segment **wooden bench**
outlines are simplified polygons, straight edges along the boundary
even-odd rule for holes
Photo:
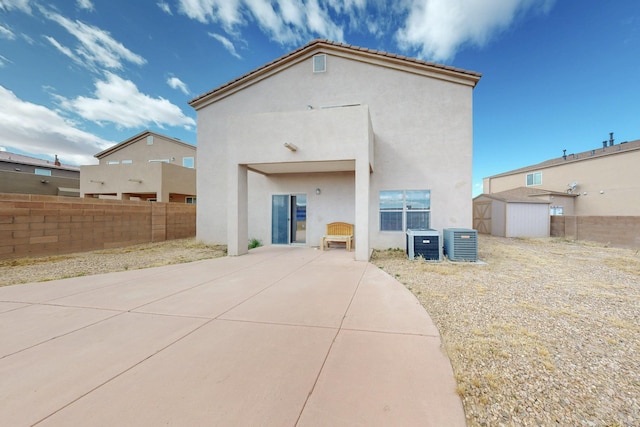
[[[353,224],[350,224],[342,222],[334,222],[326,225],[326,235],[323,236],[321,240],[321,250],[325,250],[325,244],[328,249],[330,243],[345,243],[347,251],[350,251],[353,243]]]

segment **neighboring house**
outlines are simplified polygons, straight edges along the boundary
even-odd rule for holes
[[[198,148],[200,161],[208,166],[198,171],[198,187],[201,192],[197,210],[197,238],[206,242],[227,243],[230,256],[247,253],[249,238],[256,238],[268,244],[295,244],[318,246],[328,223],[339,221],[355,224],[355,259],[368,260],[372,248],[405,247],[406,228],[472,227],[472,92],[481,74],[378,51],[322,40],[316,40],[290,53],[190,101],[190,105],[198,111]]]
[[[5,151],[0,151],[0,193],[15,193],[78,197],[80,193],[80,167],[61,164],[56,154],[54,161],[44,160]]]
[[[609,141],[603,141],[603,145],[599,148],[575,154],[569,154],[534,165],[488,177],[483,180],[483,195],[490,195],[523,187],[539,193],[535,198],[545,197],[550,202],[550,215],[601,216],[640,216],[640,144],[640,140],[615,144],[611,133]]]
[[[149,131],[145,131],[95,155],[99,160],[99,165],[81,166],[80,197],[91,197],[154,201],[163,202],[196,203],[196,147],[178,140]]]

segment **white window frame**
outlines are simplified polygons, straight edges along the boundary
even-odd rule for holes
[[[151,159],[147,161],[150,163],[170,163],[170,159]]]
[[[131,160],[123,160],[122,159],[121,164],[131,164],[134,162]]]
[[[34,174],[36,175],[45,176],[51,176],[51,170],[47,169],[35,168],[34,170]]]
[[[551,206],[550,207],[550,215],[553,216],[563,216],[564,214],[564,207],[560,205],[560,206],[553,205]]]
[[[115,161],[111,160],[113,161],[107,161],[106,164],[109,165],[117,165],[121,163],[119,161]]]
[[[185,199],[185,203],[190,204],[196,204],[197,202],[197,198],[195,197],[186,197]]]
[[[406,232],[408,225],[407,217],[413,213],[427,213],[426,221],[427,223],[425,228],[430,228],[431,218],[431,190],[425,189],[418,190],[383,190],[379,192],[379,230],[382,232]],[[414,208],[410,205],[410,201],[407,196],[411,193],[418,193],[420,192],[426,192],[427,198],[427,207]],[[387,228],[384,224],[383,217],[385,213],[401,213],[401,229],[395,228]],[[398,204],[402,206],[395,207],[383,208],[383,195],[387,195],[391,196],[396,192],[395,196]]]
[[[313,56],[312,60],[313,64],[313,73],[322,73],[326,72],[327,68],[327,59],[326,54],[318,54]]]
[[[527,173],[525,182],[527,187],[541,185],[542,183],[542,172],[533,172],[528,174]],[[530,177],[531,179],[531,183],[529,183],[530,181]]]
[[[183,157],[182,162],[183,167],[190,168],[195,168],[195,158],[193,157]],[[184,163],[187,163],[190,162],[190,166],[188,166]]]

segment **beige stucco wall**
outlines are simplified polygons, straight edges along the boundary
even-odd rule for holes
[[[321,237],[325,234],[326,224],[338,221],[342,222],[355,223],[355,172],[337,172],[332,173],[288,174],[274,175],[267,178],[262,175],[251,173],[249,177],[249,237],[261,236],[262,243],[270,244],[271,240],[271,233],[272,217],[270,208],[265,216],[265,205],[271,206],[273,195],[286,194],[307,194],[307,211],[309,215],[307,219],[306,230],[307,244],[311,246],[319,246]],[[320,189],[320,195],[316,194],[316,189]]]
[[[261,144],[274,138],[267,135],[239,149],[235,140],[238,123],[250,123],[249,118],[262,113],[285,113],[306,123],[313,123],[313,116],[322,113],[322,107],[357,104],[367,106],[370,119],[369,138],[375,141],[368,149],[374,171],[369,175],[356,172],[355,184],[343,179],[335,183],[339,187],[330,190],[342,195],[341,206],[358,206],[350,199],[352,188],[361,188],[367,183],[366,203],[369,209],[363,213],[354,207],[354,223],[359,213],[368,217],[361,222],[368,224],[370,248],[404,247],[404,232],[379,232],[378,196],[381,190],[431,189],[432,228],[459,227],[470,228],[472,224],[471,181],[472,135],[472,86],[420,75],[408,66],[404,71],[362,62],[357,55],[337,56],[327,51],[327,72],[313,74],[311,53],[284,69],[198,110],[198,156],[207,166],[198,172],[198,239],[211,242],[225,242],[227,238],[226,218],[229,208],[226,204],[230,176],[235,177],[235,171],[227,169],[236,149],[271,155]],[[249,227],[255,235],[251,236],[268,243],[270,239],[263,226],[255,226],[255,218],[270,218],[271,202],[265,203],[263,195],[281,192],[296,192],[299,181],[294,177],[271,179],[250,177],[249,184],[259,181],[264,194],[249,190]],[[300,152],[290,153],[274,142],[274,149],[284,155],[302,155],[306,142],[317,129],[311,125],[296,145],[301,147]],[[333,124],[327,123],[323,140],[335,144],[326,148],[341,150],[341,132],[332,133]],[[274,127],[283,143],[291,129]],[[246,161],[265,161],[256,156]],[[317,245],[314,234],[309,244]],[[307,187],[313,189],[314,185],[309,181]],[[310,204],[309,215],[314,215]],[[355,197],[363,194],[356,190]]]
[[[159,160],[168,159],[171,164],[182,166],[184,157],[190,157],[194,158],[194,167],[197,167],[196,147],[185,143],[178,143],[161,135],[154,134],[142,137],[131,143],[123,146],[116,151],[107,154],[100,158],[100,165],[107,165],[107,161],[116,161],[131,160],[134,164],[143,163],[147,163],[151,160]],[[152,144],[147,143],[148,136],[152,138]]]
[[[542,172],[542,183],[538,187],[547,190],[565,192],[568,188],[568,184],[577,182],[575,193],[581,194],[574,201],[573,212],[565,211],[565,215],[592,216],[605,216],[609,215],[626,216],[640,216],[640,183],[638,179],[638,164],[640,164],[640,150],[616,153],[617,145],[612,147],[606,147],[612,154],[591,159],[581,159],[576,161],[568,160],[564,163],[538,170],[525,172],[504,176],[497,176],[484,179],[484,193],[495,193],[526,185],[526,174],[534,172]],[[553,201],[553,205],[559,204]]]
[[[131,164],[81,166],[81,173],[80,192],[81,196],[96,194],[114,194],[121,200],[125,194],[144,194],[155,193],[158,202],[170,202],[169,193],[176,193],[190,195],[195,195],[196,175],[195,169],[186,168],[172,164],[162,163],[141,163]]]

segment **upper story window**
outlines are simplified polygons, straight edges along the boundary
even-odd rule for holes
[[[151,159],[147,161],[150,162],[156,162],[169,163],[170,161],[170,159]]]
[[[380,219],[380,231],[404,231],[408,229],[425,229],[430,227],[430,190],[398,190],[396,191],[381,191],[379,195]]]
[[[51,170],[45,169],[35,168],[34,173],[37,175],[47,176],[51,176]]]
[[[131,164],[133,163],[132,160],[123,160],[122,159],[121,164]]]
[[[195,164],[194,157],[183,157],[183,167],[190,168],[194,168]]]
[[[106,164],[109,165],[116,165],[121,163],[118,161],[107,161]]]
[[[154,139],[152,135],[148,135],[150,136],[147,136],[146,141],[147,145],[153,145]]]
[[[533,173],[527,174],[526,179],[526,185],[529,186],[541,185],[542,181],[542,173],[540,172],[537,172]]]
[[[314,73],[318,73],[325,72],[326,70],[326,55],[324,54],[319,54],[314,56],[313,57],[313,71]]]

